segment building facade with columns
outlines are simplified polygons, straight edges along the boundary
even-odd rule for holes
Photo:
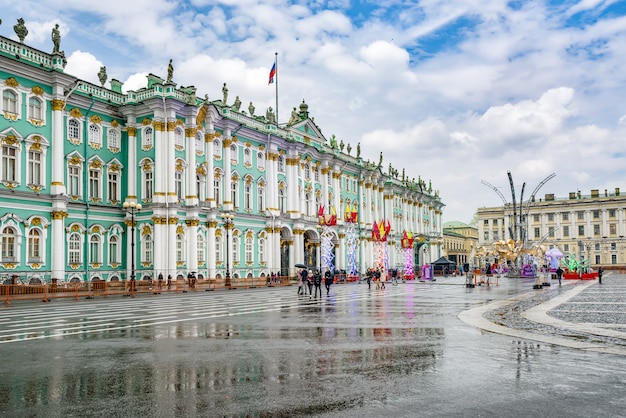
[[[544,198],[524,203],[522,218],[527,246],[542,244],[559,249],[565,256],[572,255],[578,260],[588,260],[593,269],[599,266],[624,266],[626,262],[626,196],[620,193],[620,189],[609,190],[592,189],[589,194],[583,194],[579,191],[569,193],[568,197],[557,197],[553,194],[545,194]],[[508,240],[511,236],[510,231],[514,226],[512,208],[508,206],[478,208],[476,215],[479,245],[488,247],[498,240]]]
[[[346,208],[358,210],[357,235],[359,269],[373,265],[372,223],[386,218],[392,223],[388,249],[391,265],[400,260],[400,239],[404,230],[411,231],[429,244],[414,249],[418,265],[440,256],[442,203],[437,193],[422,180],[410,180],[391,167],[384,171],[381,162],[365,161],[357,151],[324,137],[304,101],[292,113],[288,123],[277,123],[271,107],[258,116],[252,103],[244,110],[239,97],[229,98],[227,84],[215,83],[222,93],[218,100],[198,99],[195,87],[176,86],[170,70],[166,79],[150,74],[145,89],[122,92],[122,83],[112,78],[106,88],[107,73],[102,69],[98,86],[65,73],[63,51],[44,52],[0,36],[0,92],[3,98],[0,131],[2,158],[0,162],[0,235],[1,241],[0,280],[15,275],[21,282],[119,280],[129,279],[133,265],[138,279],[156,278],[159,274],[182,278],[193,272],[200,278],[224,277],[228,265],[232,277],[261,277],[273,273],[294,275],[297,262],[318,267],[320,260],[319,206],[334,207],[339,217],[334,232],[335,267],[345,270],[347,250],[343,214]],[[233,225],[226,230],[221,214],[234,214]],[[131,215],[122,203],[142,204],[142,208]]]

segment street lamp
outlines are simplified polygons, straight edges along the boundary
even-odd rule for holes
[[[134,248],[135,244],[135,214],[142,209],[142,205],[137,203],[133,201],[126,201],[123,203],[123,207],[131,216],[131,279],[131,295],[135,290],[135,252]]]
[[[224,227],[226,230],[226,249],[225,247],[226,255],[226,265],[225,282],[225,286],[230,288],[231,286],[230,268],[229,259],[230,238],[229,231],[233,228],[234,220],[234,215],[232,214],[226,213],[221,215]]]

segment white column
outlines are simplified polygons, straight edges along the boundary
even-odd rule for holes
[[[165,203],[167,190],[167,173],[170,168],[167,158],[167,145],[164,122],[153,122],[154,136],[155,161],[154,168],[154,194],[153,199],[154,203]]]
[[[205,134],[205,141],[207,172],[206,180],[207,182],[207,188],[206,199],[209,203],[210,208],[215,208],[214,181],[214,157],[213,159],[214,151],[214,145],[213,140],[214,136],[214,132],[210,132],[212,133]]]
[[[126,130],[127,130],[128,139],[127,143],[128,157],[128,161],[126,169],[127,199],[137,201],[137,189],[136,191],[138,165],[137,154],[137,141],[136,134],[137,128],[128,126]]]
[[[223,164],[224,174],[222,186],[223,200],[223,206],[225,211],[233,210],[235,202],[232,202],[231,183],[232,183],[231,160],[231,151],[230,147],[232,143],[232,140],[230,136],[230,129],[226,127],[225,134],[225,138],[223,142]]]
[[[174,131],[176,126],[175,115],[168,119],[168,120],[164,134],[164,143],[166,147],[167,163],[168,163],[166,177],[167,175],[167,201],[170,203],[178,203],[178,198],[176,193],[175,182],[176,152],[174,144],[175,143],[174,136]]]
[[[216,234],[217,220],[212,219],[207,222],[208,229],[207,238],[207,243],[208,255],[207,259],[208,275],[213,278],[216,276],[216,254],[215,241]]]
[[[52,214],[52,231],[51,238],[52,258],[51,262],[52,268],[52,278],[55,278],[61,281],[65,281],[65,252],[66,244],[65,239],[64,218],[67,214],[63,211],[54,211]]]
[[[186,172],[186,193],[185,200],[187,206],[197,206],[199,201],[200,196],[198,194],[196,183],[196,163],[195,140],[196,128],[186,128],[185,130],[187,167]]]
[[[288,189],[287,208],[287,212],[291,218],[298,218],[300,215],[300,211],[298,203],[298,191],[297,170],[297,166],[300,162],[298,157],[296,156],[290,158],[286,158],[287,180]]]
[[[65,100],[56,99],[51,102],[52,108],[52,139],[51,143],[52,155],[52,168],[51,191],[51,195],[61,195],[66,193],[66,188],[64,184],[64,177],[66,170],[64,155],[64,124],[63,109],[65,105]]]
[[[188,259],[187,266],[188,270],[194,272],[198,272],[197,245],[197,231],[199,223],[199,219],[192,219],[186,221],[187,225],[187,261]]]

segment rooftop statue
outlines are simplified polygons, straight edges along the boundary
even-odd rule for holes
[[[61,37],[58,24],[56,24],[51,33],[51,37],[53,44],[53,49],[52,53],[60,53],[60,47]]]
[[[225,106],[227,103],[228,95],[228,91],[227,84],[224,82],[222,89],[223,96],[223,100],[222,102]]]
[[[167,76],[167,83],[171,83],[173,79],[173,75],[174,69],[172,61],[172,59],[171,58],[168,65]]]
[[[17,35],[21,43],[23,43],[25,38],[28,34],[28,30],[25,25],[25,22],[23,18],[19,18],[17,24],[13,27],[15,32]]]
[[[239,112],[240,110],[241,104],[241,100],[240,102],[239,96],[236,96],[236,98],[233,107],[235,111]]]
[[[252,102],[251,101],[248,107],[248,110],[250,114],[251,117],[254,117],[255,108]]]
[[[100,70],[98,74],[99,81],[100,81],[102,87],[106,83],[107,79],[106,67],[105,66],[101,66],[103,67],[100,67]]]

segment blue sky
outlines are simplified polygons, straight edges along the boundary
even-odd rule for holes
[[[274,103],[274,87],[266,84],[275,51],[279,53],[279,121],[287,122],[291,108],[306,100],[313,117],[328,138],[333,134],[354,148],[360,142],[364,158],[376,160],[382,150],[385,168],[390,163],[401,172],[404,167],[408,176],[430,180],[445,202],[444,220],[470,222],[477,207],[500,205],[499,196],[481,183],[481,179],[501,188],[508,197],[507,170],[530,191],[553,171],[557,175],[539,191],[565,197],[572,191],[626,189],[626,71],[626,2],[609,0],[521,1],[472,0],[374,0],[370,1],[274,0],[147,0],[92,2],[81,0],[0,0],[1,36],[17,39],[11,26],[22,16],[30,31],[25,43],[48,52],[52,49],[50,31],[56,22],[61,26],[62,44],[68,58],[67,72],[96,83],[99,67],[106,66],[109,77],[123,81],[125,90],[145,87],[148,72],[165,77],[167,63],[172,57],[175,68],[174,81],[182,86],[195,85],[200,96],[220,97],[222,83],[227,82],[233,100],[237,95],[246,106],[252,100],[259,114]]]

